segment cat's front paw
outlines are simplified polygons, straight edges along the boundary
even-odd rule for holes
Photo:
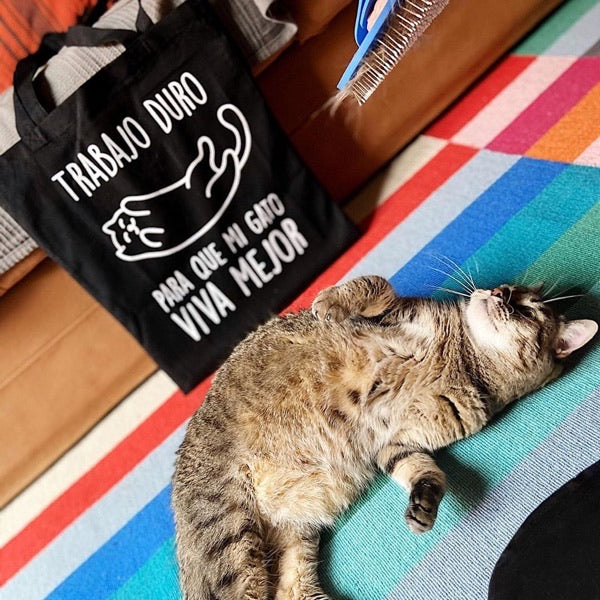
[[[338,303],[338,296],[336,287],[330,287],[322,290],[318,293],[313,302],[311,309],[313,314],[317,319],[327,321],[340,322],[346,319],[349,315],[349,311]]]
[[[410,530],[414,533],[423,533],[432,529],[436,519],[439,505],[442,495],[441,488],[436,484],[425,479],[422,479],[415,484],[410,494],[409,505],[405,513],[405,519]]]

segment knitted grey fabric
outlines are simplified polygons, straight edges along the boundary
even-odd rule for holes
[[[249,64],[254,65],[266,59],[290,41],[298,29],[286,16],[278,12],[279,4],[276,0],[210,0],[225,27],[236,41]],[[39,76],[44,78],[43,89],[53,104],[58,105],[103,67],[118,57],[125,49],[120,43],[96,48],[78,47],[64,48],[50,60]],[[35,249],[37,245],[17,223],[0,206],[0,274],[8,270]],[[120,0],[100,18],[95,27],[134,30],[138,7],[138,0]],[[0,155],[20,140],[15,124],[13,105],[13,91],[11,87],[0,96]],[[185,0],[143,0],[143,7],[154,22],[161,19]]]

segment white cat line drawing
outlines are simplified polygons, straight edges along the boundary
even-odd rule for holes
[[[216,158],[215,144],[210,137],[203,135],[198,138],[197,143],[198,154],[187,168],[183,177],[171,184],[148,194],[127,196],[122,199],[118,208],[110,219],[102,225],[102,231],[109,236],[116,249],[116,256],[123,261],[131,262],[171,255],[188,246],[208,232],[219,220],[233,199],[240,183],[241,173],[250,153],[252,140],[249,126],[242,112],[234,104],[223,104],[217,111],[217,119],[222,126],[234,134],[234,146],[223,151],[220,162]],[[194,234],[172,247],[165,247],[161,237],[165,233],[165,229],[152,220],[153,215],[148,201],[167,195],[174,191],[182,189],[192,191],[197,196],[190,202],[201,202],[205,198],[210,199],[216,184],[225,187],[225,195],[219,208]],[[192,189],[192,176],[195,170],[205,159],[213,174],[206,184],[204,191]],[[228,120],[228,113],[234,113],[237,123]]]

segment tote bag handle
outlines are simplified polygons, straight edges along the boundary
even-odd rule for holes
[[[18,62],[14,73],[13,86],[14,107],[16,128],[22,140],[29,145],[33,142],[36,146],[45,139],[38,126],[48,115],[48,111],[40,100],[34,85],[34,77],[38,69],[45,65],[51,57],[55,55],[64,47],[72,46],[95,47],[110,43],[121,43],[126,46],[135,40],[140,34],[148,29],[153,23],[141,4],[141,0],[138,0],[138,11],[136,19],[136,31],[124,29],[108,29],[96,28],[85,25],[74,25],[65,33],[51,33],[44,36],[38,50]]]

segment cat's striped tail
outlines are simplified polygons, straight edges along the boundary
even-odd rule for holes
[[[254,492],[243,472],[237,467],[230,439],[224,434],[225,418],[212,408],[221,403],[212,398],[213,403],[207,398],[202,409],[191,421],[178,456],[173,482],[172,503],[175,518],[177,555],[183,597],[188,600],[268,600],[269,588],[262,529],[254,503]]]

